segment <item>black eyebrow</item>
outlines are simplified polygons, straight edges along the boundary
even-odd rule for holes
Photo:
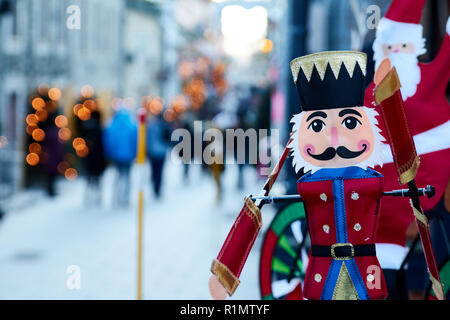
[[[327,118],[327,114],[325,112],[319,111],[315,111],[317,112],[313,112],[307,119],[307,121],[308,121],[315,117],[319,116],[325,118]]]
[[[339,112],[339,117],[342,117],[348,114],[353,114],[358,116],[362,118],[362,116],[359,112],[354,109],[345,109]]]

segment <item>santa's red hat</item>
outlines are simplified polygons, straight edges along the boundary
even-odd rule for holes
[[[380,21],[377,28],[377,37],[381,37],[384,43],[403,43],[413,41],[417,41],[417,39],[421,39],[423,35],[423,28],[420,24],[422,13],[426,0],[393,0],[384,17]]]

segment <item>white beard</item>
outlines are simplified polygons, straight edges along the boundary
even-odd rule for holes
[[[417,90],[417,86],[421,80],[421,74],[420,69],[418,63],[417,55],[408,53],[392,53],[388,57],[393,67],[395,67],[398,74],[401,85],[401,93],[404,100],[410,97],[414,96]],[[376,64],[375,69],[377,69],[383,58],[376,60]]]

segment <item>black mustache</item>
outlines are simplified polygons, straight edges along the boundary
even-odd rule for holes
[[[362,151],[352,151],[343,146],[340,146],[336,148],[336,149],[332,147],[328,147],[323,153],[315,155],[310,152],[310,149],[307,149],[307,153],[313,158],[317,160],[324,161],[330,160],[332,159],[337,155],[345,159],[350,159],[355,158],[359,156],[366,151],[367,147],[366,143],[365,145],[364,143]]]

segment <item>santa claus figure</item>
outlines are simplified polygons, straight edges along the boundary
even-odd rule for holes
[[[445,94],[450,75],[450,22],[447,21],[445,38],[438,54],[431,63],[418,63],[418,57],[426,52],[422,26],[419,23],[426,0],[394,0],[377,27],[376,36],[373,46],[376,69],[374,82],[367,88],[365,96],[365,106],[374,106],[373,90],[377,81],[382,78],[392,67],[396,68],[401,84],[401,93],[405,103],[405,110],[411,133],[414,137],[415,143],[420,159],[420,169],[416,179],[419,185],[432,185],[436,187],[436,196],[429,199],[424,199],[421,203],[424,210],[428,210],[434,207],[442,197],[450,177],[450,107]],[[405,242],[407,229],[414,220],[408,199],[402,199],[395,201],[384,198],[381,202],[380,215],[380,223],[377,233],[377,252],[382,267],[388,269],[398,269],[406,254]],[[401,189],[389,149],[386,144],[387,156],[384,160],[384,166],[374,168],[384,176],[384,186],[385,190]],[[387,138],[381,121],[382,134]]]

